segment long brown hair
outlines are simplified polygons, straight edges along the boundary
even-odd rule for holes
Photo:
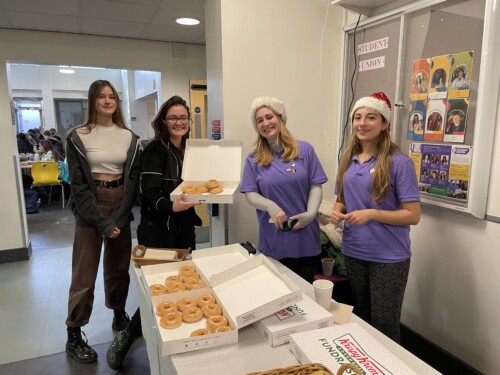
[[[49,153],[47,152],[51,151],[56,161],[64,161],[64,157],[55,149],[51,141],[49,140],[44,140],[40,142],[40,146],[43,146],[44,148],[46,153]]]
[[[392,142],[390,138],[389,126],[380,132],[376,147],[376,160],[375,171],[373,175],[372,190],[372,201],[378,204],[389,196],[391,185],[390,174],[392,162],[392,155],[400,150],[399,146]],[[353,131],[340,161],[337,184],[338,201],[345,204],[343,189],[343,178],[347,170],[352,162],[352,158],[362,152],[362,147],[360,142]],[[382,123],[388,122],[382,115]]]
[[[273,112],[279,119],[280,126],[277,141],[276,139],[276,144],[281,146],[283,149],[283,154],[281,160],[284,162],[288,162],[297,158],[300,152],[299,145],[287,128],[280,115],[277,114]],[[254,144],[254,148],[251,153],[254,154],[254,162],[263,166],[267,166],[272,163],[273,157],[272,151],[271,149],[272,145],[269,145],[266,139],[258,132],[258,137]]]
[[[189,107],[184,99],[179,96],[175,95],[162,104],[151,124],[155,133],[154,139],[158,140],[167,147],[165,140],[169,142],[170,138],[170,134],[167,126],[166,125],[166,115],[168,111],[171,107],[179,105],[185,107],[190,122],[191,120]],[[184,154],[186,143],[186,139],[189,138],[189,131],[181,138],[180,152]]]
[[[87,127],[88,131],[90,132],[92,128],[96,126],[97,116],[97,109],[96,102],[99,95],[101,91],[105,86],[110,87],[113,93],[116,103],[116,109],[112,116],[113,123],[117,125],[122,128],[126,129],[127,127],[124,118],[118,93],[114,87],[109,81],[105,80],[96,80],[90,85],[88,93],[88,102],[87,119],[83,126]]]

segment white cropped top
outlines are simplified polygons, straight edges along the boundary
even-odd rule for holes
[[[126,160],[128,151],[132,138],[132,134],[129,130],[121,128],[115,124],[109,127],[105,126],[97,125],[93,128],[90,133],[86,133],[86,128],[81,128],[77,130],[86,150],[88,159],[92,173],[113,174],[123,174],[123,166]]]

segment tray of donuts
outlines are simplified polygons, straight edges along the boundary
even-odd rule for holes
[[[234,197],[240,184],[242,164],[242,150],[243,142],[240,140],[227,140],[187,139],[181,176],[183,181],[170,195],[171,200],[177,199],[179,195],[184,194],[183,199],[191,201],[199,201],[205,203],[233,203]]]
[[[133,248],[131,258],[135,265],[139,267],[146,265],[150,265],[162,263],[173,262],[179,262],[184,261],[189,253],[188,249],[160,248],[148,248],[142,245],[138,245]]]
[[[162,355],[167,355],[230,344],[238,342],[238,331],[235,324],[213,292],[211,288],[201,288],[173,294],[163,294],[153,301],[153,308],[162,345]]]
[[[205,276],[199,271],[193,262],[189,260],[177,263],[171,263],[151,265],[142,267],[143,275],[143,279],[153,305],[155,301],[162,299],[160,297],[167,294],[178,295],[179,293],[203,288],[210,287],[209,282]]]

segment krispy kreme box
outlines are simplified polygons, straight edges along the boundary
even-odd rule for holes
[[[151,314],[155,314],[156,306],[162,302],[167,301],[174,302],[186,296],[198,296],[204,294],[213,294],[222,308],[231,326],[237,330],[301,300],[302,293],[299,287],[286,275],[281,272],[263,255],[251,256],[238,244],[234,244],[217,248],[198,250],[193,253],[193,259],[188,261],[147,266],[141,267],[141,281],[147,294],[150,285],[163,282],[169,276],[178,274],[180,268],[185,265],[191,265],[195,267],[201,278],[206,284],[206,288],[170,294],[155,296],[149,295]],[[227,344],[237,342],[237,332],[230,331],[214,336],[209,335],[191,338],[188,334],[195,325],[168,330],[160,327],[158,318],[154,317],[156,324],[153,330],[158,332],[162,355],[166,355]]]
[[[271,346],[278,346],[289,342],[289,336],[294,333],[316,329],[324,328],[333,325],[333,315],[310,298],[304,295],[302,301],[298,302],[267,317],[253,324],[254,328],[258,331]]]
[[[183,198],[190,201],[198,201],[204,203],[233,203],[234,196],[239,186],[241,178],[242,156],[242,141],[238,140],[221,140],[215,141],[211,140],[191,139],[187,139],[182,171],[182,177],[183,181],[170,195],[171,200],[175,200],[186,188],[190,188],[198,186],[214,179],[223,187],[222,193],[214,194],[207,192],[203,193],[192,191]]]
[[[352,363],[358,365],[365,374],[382,375],[415,375],[416,373],[387,349],[357,323],[347,323],[349,324],[338,325],[311,331],[297,333],[290,335],[290,349],[302,364],[313,363],[321,363],[334,373],[345,363]]]

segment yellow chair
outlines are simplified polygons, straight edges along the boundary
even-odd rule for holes
[[[52,161],[43,162],[34,162],[32,165],[32,176],[34,180],[32,184],[32,188],[36,186],[50,186],[49,203],[50,205],[51,199],[52,189],[55,184],[61,186],[62,194],[62,206],[64,209],[65,199],[63,182],[58,175],[60,174],[58,164]]]

